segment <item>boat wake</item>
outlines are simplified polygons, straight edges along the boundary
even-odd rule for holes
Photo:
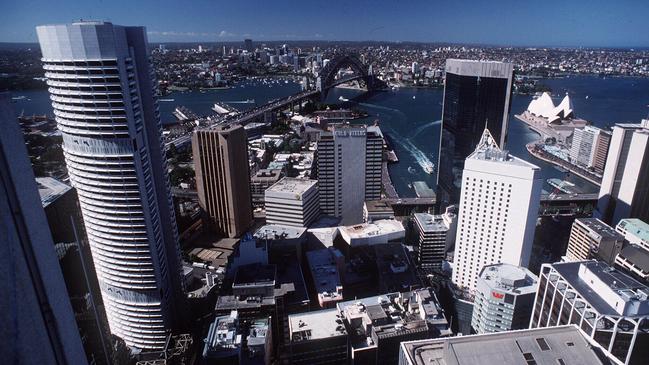
[[[424,124],[416,128],[413,132],[410,138],[413,138],[417,136],[423,131],[426,129],[435,125],[441,124],[441,120],[435,120],[437,121],[432,121]]]
[[[426,155],[426,154],[417,147],[408,139],[404,139],[402,144],[405,149],[414,157],[416,161],[426,173],[431,174],[434,172],[434,165],[431,161]]]

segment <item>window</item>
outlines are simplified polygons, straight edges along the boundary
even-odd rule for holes
[[[544,338],[536,338],[536,341],[542,351],[547,351],[551,349]]]

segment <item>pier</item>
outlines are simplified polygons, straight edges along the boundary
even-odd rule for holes
[[[388,169],[388,164],[385,160],[382,164],[382,181],[383,189],[387,198],[394,199],[398,198],[398,195],[393,185]]]
[[[573,164],[565,160],[559,158],[544,151],[538,146],[537,142],[531,142],[526,145],[528,152],[533,156],[539,159],[544,161],[566,169],[570,172],[598,186],[602,185],[601,184],[601,177],[598,176],[587,170]]]

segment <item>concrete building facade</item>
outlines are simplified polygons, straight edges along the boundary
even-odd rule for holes
[[[518,266],[527,266],[530,258],[540,199],[542,182],[538,167],[511,155],[506,151],[500,149],[489,132],[485,130],[482,139],[473,153],[465,161],[462,183],[462,194],[460,202],[454,256],[453,282],[460,288],[472,292],[476,287],[479,274],[484,266],[499,263],[506,263]]]
[[[638,218],[646,222],[649,221],[649,191],[644,182],[649,181],[649,118],[638,124],[616,124],[613,129],[609,151],[600,189],[597,211],[603,221],[613,226],[617,224],[623,218]]]
[[[298,227],[307,227],[319,217],[320,213],[320,207],[318,185],[316,180],[292,178],[285,177],[270,187],[265,192],[265,197],[266,223],[270,225],[284,225]]]
[[[566,261],[581,261],[591,259],[603,260],[610,265],[613,265],[616,255],[621,251],[624,244],[624,237],[602,221],[596,218],[577,218],[573,223],[569,239],[566,256]]]
[[[548,327],[575,324],[596,343],[610,353],[621,364],[644,364],[649,356],[649,288],[625,274],[612,268],[605,263],[594,261],[547,264],[542,264],[530,328]]]
[[[441,215],[434,215],[426,213],[415,213],[414,216],[415,225],[419,234],[418,238],[417,255],[418,268],[440,270],[442,266],[442,261],[446,259],[446,252],[453,247],[456,236],[457,219],[457,215],[447,209],[447,212]]]
[[[479,277],[476,292],[471,325],[474,331],[479,334],[486,333],[507,331],[528,328],[539,278],[526,268],[502,263],[483,267]]]
[[[218,233],[232,238],[240,236],[248,229],[253,219],[250,191],[246,132],[241,125],[220,125],[215,127],[196,130],[192,136],[192,147],[196,176],[196,182],[200,206],[204,211],[208,225]]]
[[[318,162],[317,162],[321,209],[324,214],[341,218],[344,225],[360,223],[363,219],[363,201],[380,199],[381,182],[382,140],[372,127],[342,124],[331,126],[329,130],[322,133],[318,140]]]
[[[157,85],[151,64],[146,32],[143,27],[124,27],[105,22],[81,22],[64,25],[37,26],[43,64],[58,128],[62,132],[64,154],[72,186],[76,189],[111,331],[130,346],[145,349],[162,349],[170,331],[183,323],[184,298],[177,230],[172,205],[165,153],[161,135],[162,127],[155,94]]]

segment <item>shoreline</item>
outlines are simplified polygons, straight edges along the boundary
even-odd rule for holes
[[[531,142],[526,144],[526,148],[529,154],[538,159],[544,161],[553,165],[561,167],[569,171],[568,173],[576,175],[599,187],[601,186],[601,179],[594,175],[586,172],[586,171],[568,162],[557,157],[551,155],[547,156],[548,154],[543,152],[539,152],[535,147],[538,145],[537,142]]]

